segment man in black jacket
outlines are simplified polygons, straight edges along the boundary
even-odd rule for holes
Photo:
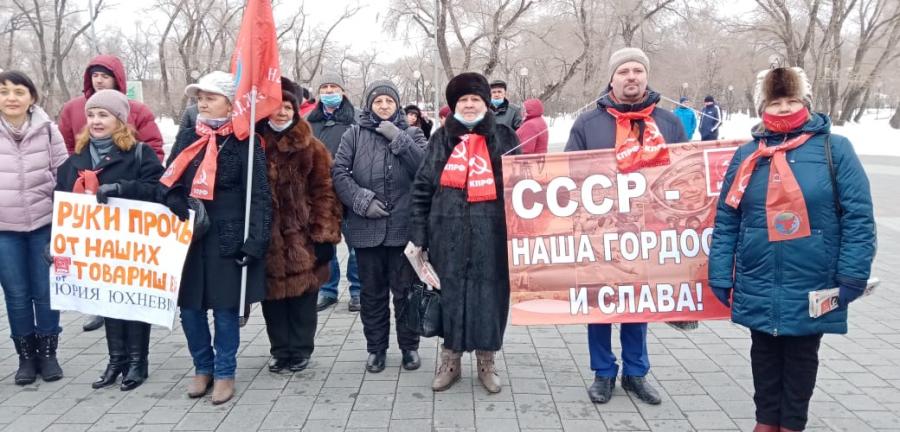
[[[319,84],[318,89],[318,105],[308,114],[307,121],[311,124],[314,136],[322,141],[334,157],[337,151],[344,133],[356,123],[356,116],[355,109],[349,99],[345,94],[345,86],[341,77],[336,74],[325,74]],[[341,275],[338,258],[336,255],[331,262],[331,276],[328,282],[320,288],[317,310],[321,311],[337,303],[339,292],[338,287]],[[346,271],[351,296],[348,309],[355,312],[360,310],[360,302],[359,298],[360,286],[355,251],[350,248]]]
[[[523,121],[522,115],[520,107],[511,104],[507,98],[507,84],[501,80],[495,80],[490,84],[491,90],[491,96],[490,107],[494,114],[495,120],[497,124],[503,124],[515,130],[519,128]]]
[[[570,151],[605,149],[613,149],[629,140],[617,144],[616,115],[639,113],[643,117],[631,120],[631,126],[641,144],[639,152],[652,153],[651,144],[645,147],[644,139],[663,139],[665,143],[675,143],[687,141],[684,130],[676,116],[669,111],[656,106],[661,95],[648,88],[649,58],[638,48],[624,48],[612,54],[609,63],[610,82],[605,93],[600,98],[596,109],[581,114],[574,123],[565,150]],[[622,323],[621,330],[623,374],[622,387],[648,404],[657,404],[661,402],[658,392],[650,386],[645,377],[649,372],[650,365],[646,341],[647,323]],[[589,324],[588,329],[588,340],[591,367],[595,374],[595,380],[587,392],[594,403],[607,403],[611,397],[619,369],[611,347],[611,324]]]

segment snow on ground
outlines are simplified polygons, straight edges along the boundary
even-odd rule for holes
[[[832,126],[832,132],[849,138],[858,154],[862,155],[891,156],[900,157],[900,130],[891,128],[888,122],[889,116],[893,113],[883,109],[880,113],[872,112],[864,115],[860,123],[848,123],[843,126]],[[720,139],[743,138],[750,139],[750,130],[761,120],[741,114],[734,114],[730,120],[726,120],[721,127]],[[562,151],[568,138],[569,132],[574,121],[574,116],[566,115],[547,120],[550,127],[550,151]],[[699,132],[693,136],[694,141],[699,139]]]

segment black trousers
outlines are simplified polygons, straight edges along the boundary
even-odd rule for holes
[[[263,300],[262,309],[271,346],[270,351],[271,355],[277,359],[289,359],[310,358],[314,350],[314,340],[317,323],[317,316],[316,305],[318,293],[314,289],[301,296],[277,300]]]
[[[360,296],[361,308],[360,314],[367,343],[367,349],[370,354],[388,349],[390,330],[390,296],[393,295],[397,341],[401,350],[418,350],[419,337],[405,325],[405,320],[402,315],[405,310],[406,298],[410,285],[416,276],[404,253],[404,247],[394,247],[381,246],[370,248],[357,248],[356,250],[361,288]]]
[[[806,336],[773,336],[763,332],[751,331],[751,361],[755,393],[756,419],[759,423],[779,426],[793,430],[804,430],[807,422],[809,403],[815,387],[818,365],[818,355],[822,334]]]

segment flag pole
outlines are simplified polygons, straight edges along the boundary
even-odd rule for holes
[[[249,236],[251,204],[251,198],[253,181],[255,142],[255,129],[257,90],[255,84],[250,91],[250,113],[248,163],[246,188],[245,207],[244,240],[245,244]],[[243,320],[245,307],[248,272],[248,265],[242,266],[239,312],[239,320]]]

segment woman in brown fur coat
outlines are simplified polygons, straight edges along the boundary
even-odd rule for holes
[[[268,370],[278,373],[285,370],[298,371],[306,368],[314,348],[314,338],[317,322],[316,306],[318,287],[328,280],[330,259],[335,255],[335,244],[340,241],[341,206],[335,194],[330,174],[332,159],[326,147],[314,137],[310,125],[300,117],[294,83],[282,77],[282,108],[258,126],[265,141],[269,183],[272,191],[273,216],[271,241],[266,261],[267,279],[267,294],[262,306],[273,357]]]

